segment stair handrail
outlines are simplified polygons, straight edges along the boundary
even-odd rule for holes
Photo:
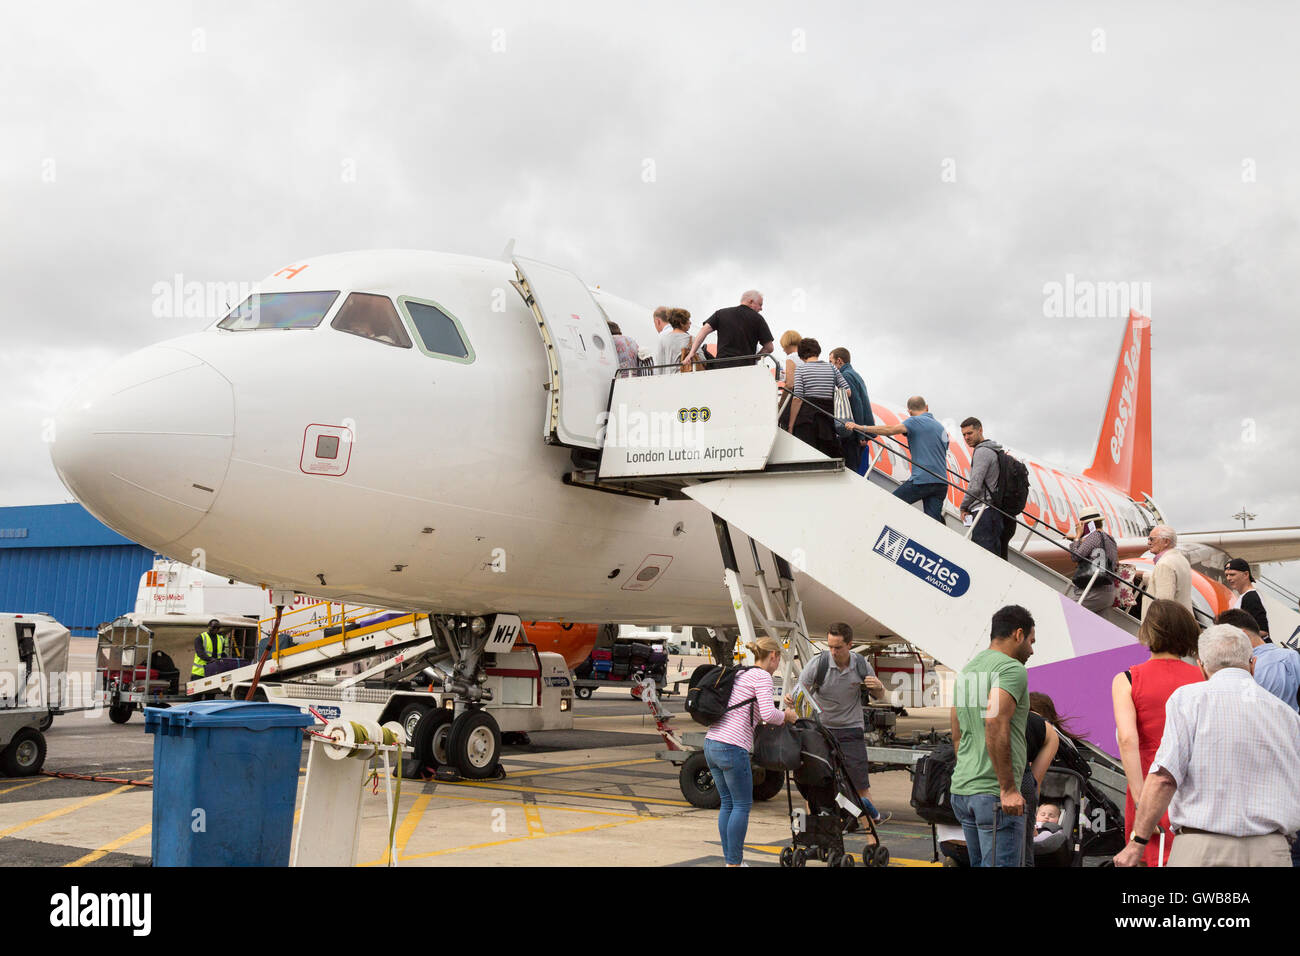
[[[916,463],[910,454],[910,444],[906,451],[899,442],[892,448],[880,440],[883,436],[864,435],[868,441],[879,446],[883,450],[891,451],[904,457],[909,463],[913,472],[918,469],[931,476],[964,491],[983,506],[982,513],[984,509],[991,509],[1017,525],[1038,536],[1060,550],[1066,552],[1074,560],[1075,556],[1068,546],[1048,536],[1034,526],[1019,520],[1018,516],[1009,515],[990,500],[969,488],[969,479],[945,465],[946,476],[941,476],[927,467]],[[1094,580],[1099,572],[1153,600],[1153,595],[1142,586],[1122,579],[1108,568],[1099,568],[1094,573]],[[814,413],[829,417],[834,423],[842,425],[851,419],[841,419],[809,402],[805,402],[803,407],[811,409]],[[1193,617],[1209,618],[1209,625],[1214,623],[1212,616],[1192,606]],[[966,485],[964,490],[958,482],[947,476],[954,476]],[[784,391],[789,391],[781,381],[778,386]],[[1035,524],[1043,523],[1041,518],[1035,518]]]

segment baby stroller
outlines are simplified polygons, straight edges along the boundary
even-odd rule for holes
[[[867,866],[887,866],[890,855],[880,840],[874,823],[853,786],[846,769],[843,755],[835,736],[821,726],[819,719],[804,719],[795,722],[795,732],[799,739],[802,760],[799,768],[792,773],[797,787],[809,808],[807,813],[793,806],[789,775],[785,781],[791,821],[791,844],[781,850],[779,860],[782,867],[804,867],[810,857],[835,866],[851,867],[857,864],[853,855],[846,852],[843,835],[859,828],[858,818],[866,814],[868,830],[876,845],[864,848],[863,864]]]
[[[1068,739],[1062,736],[1056,757],[1045,773],[1039,793],[1038,804],[1053,803],[1061,808],[1060,830],[1043,841],[1033,843],[1034,867],[1084,867],[1084,856],[1105,857],[1119,851],[1124,845],[1122,812],[1091,779],[1091,767]],[[940,834],[939,826],[956,823],[955,818],[928,817],[922,808],[917,811],[932,823],[936,859],[943,853],[945,866],[969,866],[969,858],[959,830],[945,825],[945,834]],[[1033,828],[1034,820],[1026,819],[1026,826]],[[951,747],[943,756],[951,759]]]

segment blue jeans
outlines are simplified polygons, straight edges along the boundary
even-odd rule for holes
[[[736,866],[742,862],[743,847],[753,800],[753,781],[750,753],[740,747],[706,738],[704,746],[704,754],[721,799],[718,825],[725,861]]]
[[[997,556],[1001,556],[1002,540],[1003,516],[990,508],[984,511],[978,519],[971,537],[972,541]]]
[[[924,512],[933,519],[943,522],[943,505],[949,486],[943,482],[924,483],[918,484],[910,477],[900,484],[893,494],[909,504],[922,500]]]
[[[1009,816],[1001,812],[999,795],[994,794],[961,795],[951,794],[952,809],[964,832],[971,867],[1021,867],[1025,842],[1025,816]],[[996,861],[994,858],[996,836]]]

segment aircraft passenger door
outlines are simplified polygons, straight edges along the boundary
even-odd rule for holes
[[[546,441],[572,447],[600,449],[598,437],[607,411],[612,380],[619,366],[616,352],[604,313],[582,280],[572,272],[534,260],[513,257],[520,281],[515,285],[534,312],[548,357],[550,400],[543,432]]]

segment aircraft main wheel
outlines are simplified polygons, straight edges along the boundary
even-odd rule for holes
[[[117,724],[124,724],[128,722],[134,709],[134,704],[130,703],[117,703],[109,706],[109,716],[111,721]]]
[[[779,856],[780,867],[788,868],[793,867],[793,849],[788,846],[782,849]]]
[[[465,712],[453,723],[447,743],[450,761],[466,779],[486,779],[495,775],[499,761],[501,746],[501,735],[497,722],[488,711],[479,710]]]
[[[762,780],[753,785],[753,797],[755,801],[764,801],[772,799],[780,793],[784,784],[784,774],[777,771],[767,770]]]
[[[580,699],[586,700],[591,698],[593,692],[593,688],[584,686],[579,686],[575,688],[575,695]]]
[[[721,804],[721,799],[704,754],[698,751],[693,753],[683,762],[679,775],[679,786],[684,796],[691,805],[703,809],[718,809]]]
[[[6,775],[13,777],[29,776],[39,773],[46,755],[46,742],[44,736],[33,727],[23,727],[16,732],[8,745],[0,756],[0,767]]]
[[[408,772],[406,763],[409,763],[410,779],[421,779],[426,769],[435,769],[446,761],[445,743],[442,752],[442,760],[438,759],[435,741],[440,732],[449,728],[453,719],[451,712],[441,708],[427,710],[419,719],[411,736],[412,758],[404,764],[404,773]]]

